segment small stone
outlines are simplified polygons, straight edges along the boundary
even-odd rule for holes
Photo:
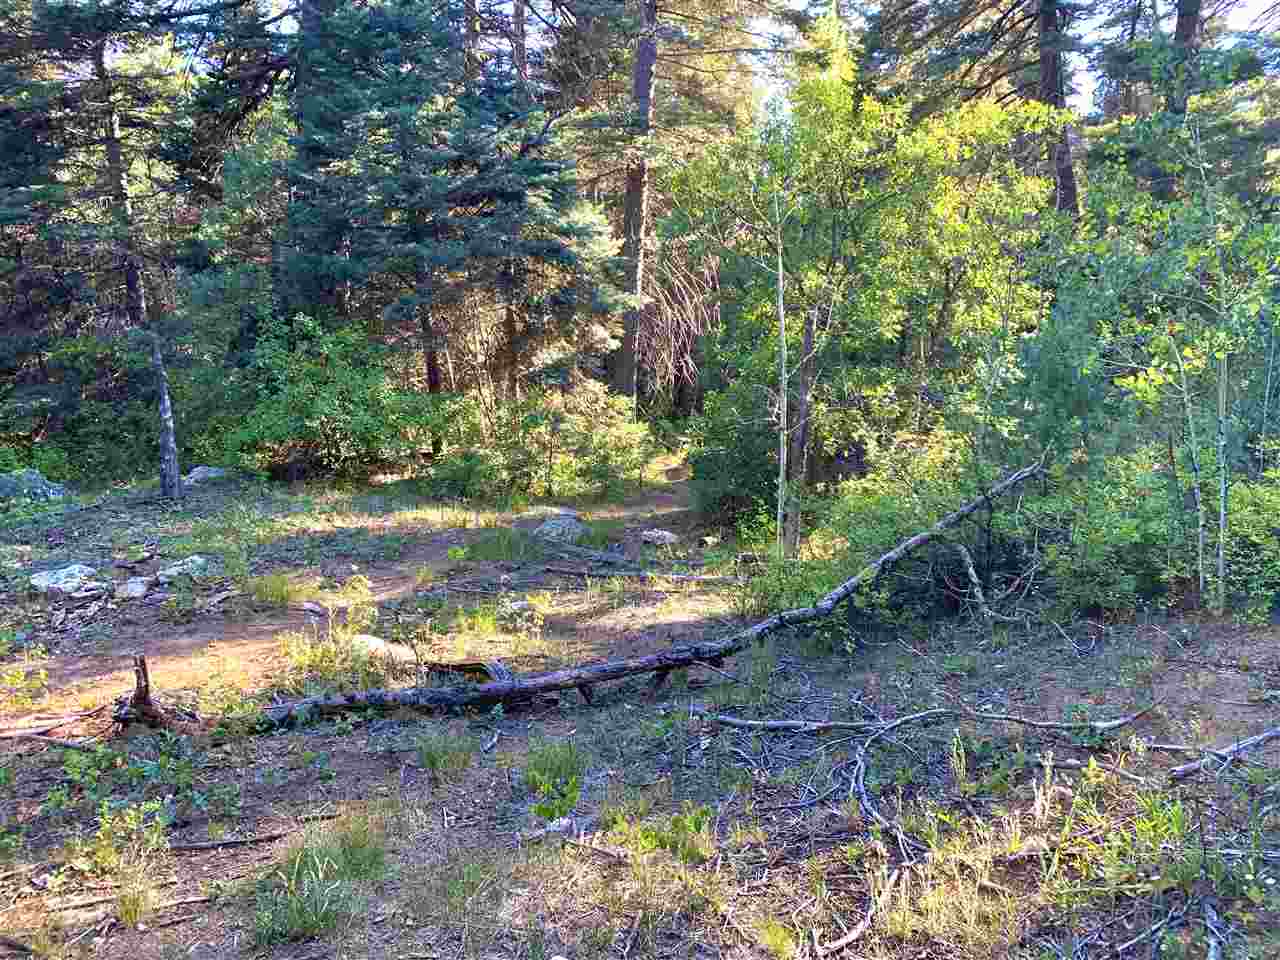
[[[652,529],[641,532],[641,540],[646,543],[658,545],[673,545],[679,542],[679,536],[669,531],[658,529]]]
[[[30,580],[31,588],[42,594],[53,592],[61,594],[68,594],[76,592],[97,572],[92,568],[82,564],[72,564],[66,567],[31,575]]]
[[[154,582],[153,578],[145,577],[135,577],[127,580],[123,584],[118,584],[115,592],[117,597],[124,599],[140,599],[145,597]]]
[[[547,519],[533,531],[533,536],[540,539],[557,542],[573,543],[588,532],[588,528],[573,516],[561,515]]]
[[[176,579],[186,576],[193,577],[203,575],[208,571],[210,564],[206,558],[198,555],[194,555],[165,568],[157,572],[157,577],[161,583],[168,583]]]
[[[229,472],[224,468],[201,465],[196,467],[182,479],[184,484],[195,485],[210,480],[225,478]]]

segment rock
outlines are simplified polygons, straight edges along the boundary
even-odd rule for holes
[[[71,594],[79,590],[96,572],[93,568],[80,564],[72,564],[65,567],[31,575],[30,580],[31,587],[39,593]]]
[[[115,593],[118,598],[127,599],[140,599],[146,596],[154,582],[153,578],[145,577],[133,577],[117,585]]]
[[[658,529],[645,530],[641,534],[641,538],[644,543],[670,546],[679,542],[679,536],[669,531]]]
[[[64,498],[70,494],[65,486],[49,481],[37,470],[28,469],[0,475],[0,500],[13,499],[26,499],[36,501],[46,501]]]
[[[81,583],[80,588],[70,594],[70,599],[77,601],[85,601],[94,599],[99,597],[106,593],[108,588],[106,583],[98,581],[85,581]]]
[[[224,468],[201,465],[196,467],[182,479],[183,484],[194,485],[207,481],[227,477],[228,471]]]
[[[381,638],[367,634],[358,634],[352,637],[352,643],[362,645],[370,654],[389,658],[402,662],[417,663],[417,658],[413,650],[404,644],[389,642]]]
[[[198,555],[194,555],[179,562],[173,564],[157,572],[157,578],[160,582],[165,584],[182,577],[194,577],[202,575],[208,571],[210,564],[206,558]]]
[[[560,517],[569,517],[575,519],[580,519],[580,514],[570,508],[547,506],[536,507],[517,515],[516,520],[531,520]]]
[[[549,518],[542,522],[533,532],[534,537],[550,541],[572,543],[588,533],[588,528],[575,517],[568,515],[557,515]]]

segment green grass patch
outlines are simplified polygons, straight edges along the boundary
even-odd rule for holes
[[[474,758],[476,745],[473,739],[442,733],[423,735],[416,740],[415,748],[420,766],[427,771],[433,780],[437,782],[455,777],[469,768]]]
[[[313,938],[332,931],[358,914],[367,901],[361,884],[381,878],[386,870],[387,853],[384,827],[377,818],[361,813],[346,816],[328,826],[309,831],[302,841],[291,849],[278,869],[258,885],[254,895],[253,928],[254,943],[260,947]]]

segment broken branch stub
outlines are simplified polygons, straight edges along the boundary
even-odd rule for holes
[[[600,662],[540,674],[514,675],[486,683],[432,688],[377,689],[319,696],[269,708],[264,713],[265,720],[276,725],[289,724],[301,716],[322,715],[369,708],[394,708],[436,709],[487,706],[575,688],[647,673],[665,674],[700,664],[719,664],[778,630],[823,619],[880,572],[1043,470],[1044,459],[1017,471],[929,528],[902,542],[819,600],[814,606],[783,611],[723,639],[675,647],[649,655]]]

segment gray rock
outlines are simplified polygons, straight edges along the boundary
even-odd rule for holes
[[[184,484],[193,485],[212,480],[225,478],[229,472],[224,468],[201,465],[196,467],[182,479]]]
[[[641,537],[642,541],[649,544],[666,545],[673,545],[679,542],[679,536],[669,531],[658,529],[650,529],[642,532]]]
[[[205,557],[194,555],[164,568],[156,574],[159,581],[166,584],[176,579],[186,576],[194,577],[202,575],[209,571],[210,563]]]
[[[154,582],[153,578],[145,577],[133,577],[116,587],[115,595],[119,598],[126,599],[140,599],[145,597]]]
[[[53,592],[63,594],[71,594],[81,589],[84,585],[96,572],[93,568],[80,564],[72,564],[65,567],[34,574],[30,578],[31,588],[42,594]]]
[[[566,515],[561,515],[549,518],[541,523],[533,532],[534,537],[550,541],[571,543],[577,540],[588,532],[588,528],[575,517]]]
[[[549,506],[535,507],[516,516],[515,520],[530,520],[560,517],[569,517],[580,520],[580,514],[568,508]]]
[[[367,634],[358,634],[352,637],[353,644],[361,645],[372,655],[379,656],[402,662],[415,663],[417,659],[413,650],[406,645],[394,642],[389,642],[381,638]]]
[[[29,469],[0,475],[0,500],[11,499],[26,499],[34,501],[46,501],[64,498],[70,494],[65,486],[47,480],[39,471]]]

